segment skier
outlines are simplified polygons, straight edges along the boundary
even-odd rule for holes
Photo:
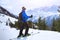
[[[22,7],[22,11],[20,15],[18,16],[20,16],[20,20],[17,22],[21,23],[19,24],[20,26],[20,31],[18,37],[22,36],[24,34],[22,33],[24,28],[26,28],[24,36],[30,35],[28,33],[29,27],[27,23],[27,19],[30,18],[34,17],[31,15],[32,16],[27,16],[25,10],[27,9],[24,7]]]

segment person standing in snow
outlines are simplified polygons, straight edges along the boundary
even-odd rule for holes
[[[22,7],[22,11],[20,15],[22,15],[19,17],[21,17],[19,21],[20,25],[20,31],[18,37],[22,36],[24,34],[22,33],[24,28],[26,29],[25,32],[24,36],[30,35],[28,33],[29,27],[27,23],[27,19],[30,18],[32,18],[32,14],[31,16],[27,16],[25,10],[27,9],[24,7]]]

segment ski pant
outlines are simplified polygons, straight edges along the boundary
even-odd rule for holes
[[[28,22],[22,22],[24,23],[20,23],[20,30],[19,35],[20,37],[23,33],[22,34],[24,27],[26,30],[25,31],[25,35],[29,34],[28,33],[29,27],[27,23]]]

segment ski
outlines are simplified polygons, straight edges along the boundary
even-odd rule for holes
[[[40,33],[41,32],[34,33],[32,32],[31,34],[26,36],[22,36],[18,38],[13,38],[9,40],[15,40],[24,38],[35,35]]]

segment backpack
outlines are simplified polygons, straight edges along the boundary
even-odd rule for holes
[[[21,21],[22,19],[22,13],[23,12],[19,13],[18,21]]]

